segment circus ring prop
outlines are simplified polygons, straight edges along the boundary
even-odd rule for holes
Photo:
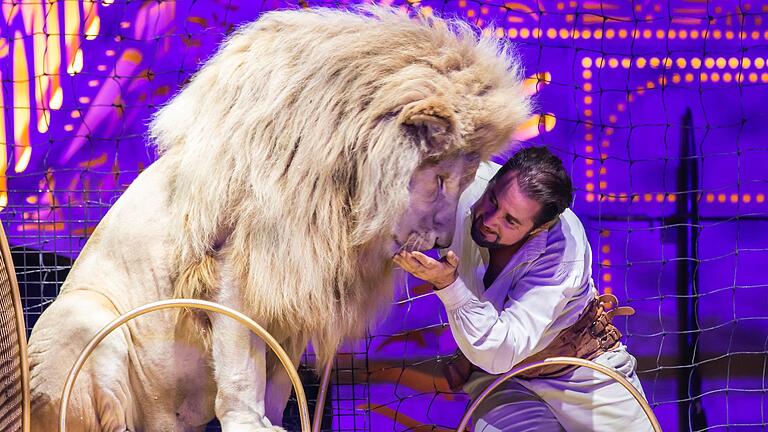
[[[287,372],[298,400],[301,425],[302,432],[310,432],[309,413],[305,393],[299,376],[288,355],[275,339],[264,329],[254,321],[245,315],[235,310],[213,302],[191,299],[176,299],[172,300],[162,300],[144,305],[122,314],[97,333],[85,347],[68,374],[62,394],[60,406],[60,415],[59,432],[66,432],[66,415],[70,397],[75,381],[85,362],[103,339],[124,324],[133,319],[151,312],[165,309],[182,308],[190,308],[219,313],[228,316],[245,326],[262,339],[272,349]]]
[[[500,376],[485,389],[471,404],[459,423],[457,431],[461,431],[465,430],[473,413],[486,397],[506,381],[518,375],[541,367],[555,365],[574,365],[588,368],[602,373],[608,376],[620,384],[630,392],[633,397],[640,405],[648,418],[655,432],[661,432],[661,428],[657,419],[650,406],[642,395],[623,375],[612,369],[591,361],[579,358],[571,357],[555,357],[523,366],[519,366]]]

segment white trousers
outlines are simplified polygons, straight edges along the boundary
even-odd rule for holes
[[[623,386],[602,373],[581,367],[566,375],[555,379],[537,379],[527,380],[512,378],[499,387],[481,403],[474,415],[474,432],[577,431],[602,431],[643,432],[652,430],[650,423],[639,404]],[[622,345],[615,350],[607,352],[596,358],[594,362],[618,370],[643,394],[642,386],[635,373],[636,360]],[[471,395],[474,399],[496,377],[487,375],[471,385]]]

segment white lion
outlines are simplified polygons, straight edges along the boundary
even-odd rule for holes
[[[451,244],[458,196],[472,178],[479,162],[502,148],[529,111],[517,63],[498,39],[476,35],[468,25],[431,18],[411,18],[388,9],[371,8],[356,12],[326,10],[273,12],[236,32],[156,117],[150,129],[161,156],[132,184],[101,221],[73,267],[59,297],[40,318],[30,339],[33,430],[54,431],[65,375],[88,340],[116,315],[149,302],[174,297],[210,299],[244,312],[273,333],[296,362],[311,338],[322,362],[329,362],[342,339],[359,336],[392,298],[391,257],[399,248],[424,249]],[[231,320],[212,314],[160,311],[134,320],[106,339],[88,361],[75,386],[67,422],[72,431],[199,431],[216,415],[226,431],[278,428],[291,387],[287,375],[263,342]]]

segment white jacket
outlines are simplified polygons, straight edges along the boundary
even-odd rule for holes
[[[591,249],[580,221],[570,209],[566,209],[551,228],[532,237],[520,248],[487,290],[482,285],[488,259],[488,250],[477,246],[471,238],[471,207],[481,197],[499,165],[489,162],[480,166],[474,181],[462,195],[459,203],[454,241],[450,248],[460,259],[457,281],[436,293],[445,305],[454,338],[464,354],[471,362],[491,374],[506,373],[521,361],[546,347],[561,331],[575,323],[596,292],[591,275]]]

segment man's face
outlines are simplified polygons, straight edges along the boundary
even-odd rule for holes
[[[534,221],[541,208],[539,203],[523,194],[518,185],[516,172],[507,172],[490,185],[478,202],[473,206],[471,235],[473,239],[479,246],[487,248],[499,248],[514,245],[521,241],[525,240],[534,227]]]

